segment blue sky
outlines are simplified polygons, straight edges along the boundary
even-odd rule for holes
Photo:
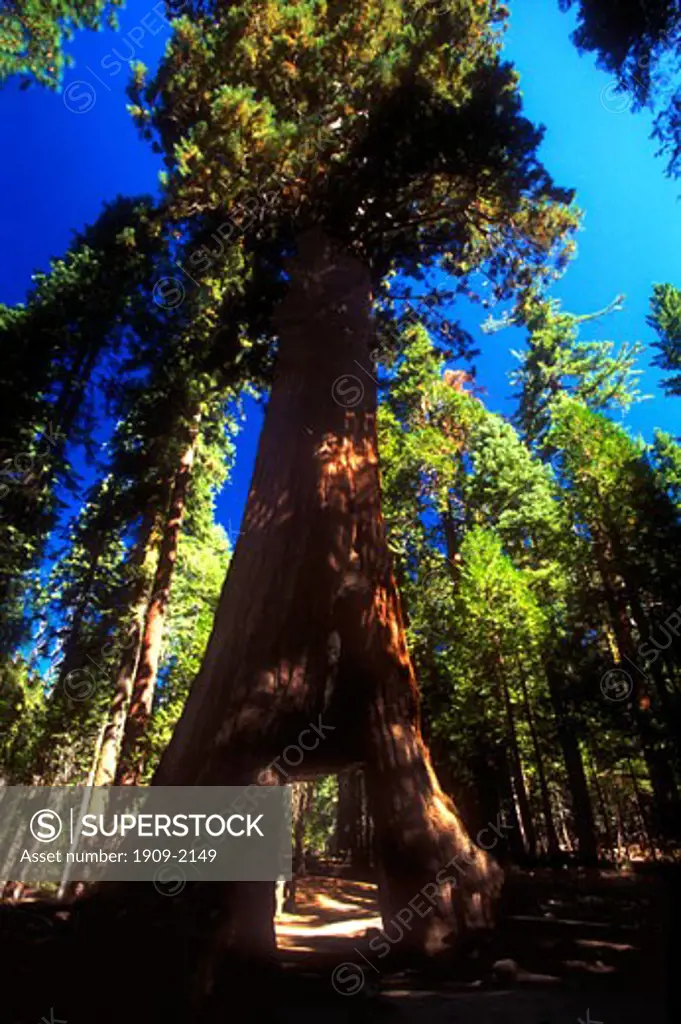
[[[558,184],[577,189],[577,202],[585,212],[577,257],[553,292],[572,313],[588,313],[604,307],[620,292],[626,295],[626,309],[584,329],[583,337],[654,341],[645,321],[653,283],[667,281],[681,285],[681,183],[664,178],[664,161],[655,158],[648,114],[629,112],[625,98],[614,96],[609,77],[596,69],[592,56],[580,57],[570,41],[571,17],[559,13],[557,0],[512,0],[506,54],[519,70],[527,117],[547,126],[540,156]],[[120,30],[78,34],[69,48],[76,65],[66,73],[61,94],[34,87],[22,92],[10,81],[0,92],[0,111],[5,149],[0,166],[0,251],[4,260],[0,280],[0,302],[22,302],[35,269],[46,269],[50,257],[62,255],[70,243],[72,232],[95,220],[105,199],[157,191],[160,160],[140,138],[126,110],[127,58],[138,59],[153,67],[171,34],[160,3],[132,0],[120,16]],[[467,312],[466,324],[479,339],[483,354],[477,362],[480,384],[487,389],[487,404],[496,411],[511,412],[506,372],[516,363],[508,349],[521,347],[522,334],[514,329],[485,337]],[[655,397],[635,407],[625,420],[631,430],[651,440],[654,425],[681,434],[681,401],[661,395],[658,371],[648,367],[644,355],[642,389]],[[261,419],[255,408],[240,442],[235,474],[219,502],[220,520],[236,526],[245,500]]]

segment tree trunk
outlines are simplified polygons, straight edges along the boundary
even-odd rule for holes
[[[497,649],[495,656],[495,671],[498,688],[502,697],[506,713],[508,744],[508,754],[511,772],[511,777],[519,812],[520,820],[528,856],[532,859],[536,858],[537,846],[536,835],[530,802],[525,780],[517,737],[513,706],[504,675],[503,666],[503,660],[497,640],[495,645]]]
[[[144,617],[149,598],[148,574],[145,572],[156,550],[155,536],[158,519],[157,512],[153,507],[146,512],[140,525],[138,538],[131,556],[130,563],[133,576],[130,599],[130,606],[133,610],[132,628],[126,639],[115,682],[114,691],[102,742],[100,748],[94,778],[94,786],[110,785],[114,781],[122,736],[140,652]]]
[[[645,845],[650,852],[652,861],[656,863],[657,859],[655,848],[655,842],[651,835],[648,823],[648,817],[640,791],[632,763],[630,758],[626,758],[628,766],[636,803],[642,827],[642,836],[645,840]]]
[[[468,923],[480,923],[501,886],[501,873],[495,863],[469,839],[454,808],[437,783],[420,731],[417,686],[407,648],[381,513],[376,436],[376,386],[367,369],[372,335],[370,275],[365,267],[314,230],[300,239],[297,259],[290,262],[288,294],[277,315],[280,337],[277,367],[243,525],[223,591],[203,664],[153,782],[158,785],[254,784],[269,764],[288,776],[278,761],[292,748],[306,761],[305,771],[327,774],[359,761],[365,764],[367,791],[381,863],[380,905],[386,923],[430,882],[437,894],[434,910],[415,923],[409,937],[416,948],[435,953]],[[231,922],[223,937],[265,954],[273,945],[272,914],[263,895],[255,907],[246,897],[246,885],[231,884]],[[469,854],[470,864],[457,888],[434,877],[457,854]]]
[[[588,866],[596,866],[598,859],[598,851],[591,800],[578,741],[568,708],[563,697],[561,678],[554,664],[548,662],[546,666],[546,676],[555,716],[556,729],[566,769],[572,805],[574,828],[576,833],[580,858]]]
[[[523,696],[523,704],[527,719],[536,762],[540,791],[540,797],[547,835],[548,856],[555,857],[559,855],[560,849],[551,806],[551,802],[542,755],[533,712],[529,698],[525,674],[519,659],[516,654],[516,663],[520,677]]]
[[[624,595],[618,585],[610,563],[607,541],[598,538],[594,547],[618,648],[621,664],[627,667],[623,670],[628,674],[633,670],[631,696],[628,702],[628,707],[640,737],[641,747],[655,797],[658,829],[663,836],[672,838],[679,834],[679,820],[681,816],[681,804],[672,767],[661,744],[662,738],[653,719],[650,697],[642,686],[636,668],[636,648],[632,634],[629,613]]]
[[[600,784],[598,778],[598,769],[592,749],[588,747],[592,782],[596,795],[603,822],[605,840],[608,851],[614,855],[615,851],[615,844],[612,835],[610,825],[610,814],[605,802]]]
[[[157,678],[163,633],[187,496],[198,439],[199,413],[192,418],[187,445],[182,453],[174,480],[169,509],[165,521],[152,592],[147,607],[140,648],[123,735],[115,781],[116,785],[138,785],[144,769],[145,752],[139,748],[150,721]]]
[[[339,856],[344,856],[353,867],[364,862],[365,848],[363,837],[363,829],[364,815],[362,775],[360,769],[350,769],[339,774],[339,794],[337,814],[336,841],[336,849]]]

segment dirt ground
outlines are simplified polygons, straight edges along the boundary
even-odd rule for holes
[[[669,1024],[681,1020],[681,1012],[675,1004],[676,972],[681,972],[681,951],[674,949],[678,903],[675,873],[642,875],[599,872],[541,871],[510,874],[507,883],[503,918],[488,947],[433,980],[405,970],[393,971],[372,952],[365,937],[366,929],[381,929],[373,883],[311,876],[298,881],[295,914],[284,913],[276,920],[280,956],[285,973],[308,975],[309,1001],[325,1024],[389,1019],[406,1024],[474,1024],[596,1024]],[[281,1023],[295,1020],[282,1009]]]
[[[656,867],[655,871],[627,874],[565,870],[509,873],[499,925],[484,945],[427,975],[399,961],[399,944],[385,960],[370,948],[371,929],[380,930],[375,885],[365,879],[311,875],[298,880],[295,913],[283,913],[277,920],[279,969],[254,978],[233,964],[219,1014],[206,1017],[206,1024],[253,1021],[257,1024],[357,1024],[391,1022],[398,1024],[677,1024],[681,1019],[677,980],[681,967],[677,922],[681,917],[679,870]],[[125,1023],[126,1017],[149,1024],[187,1024],[187,1013],[178,1005],[172,980],[181,978],[203,933],[184,926],[167,937],[180,901],[163,901],[171,916],[152,920],[126,909],[113,917],[85,904],[83,912],[28,899],[17,905],[0,904],[0,1024],[35,1024],[65,1021],[69,1024]],[[71,1010],[75,992],[80,1009]],[[139,1003],[145,989],[150,1002]]]

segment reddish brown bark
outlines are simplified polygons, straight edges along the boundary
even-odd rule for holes
[[[123,735],[115,781],[116,785],[138,785],[144,769],[144,752],[141,748],[141,742],[149,724],[156,685],[163,633],[187,496],[196,449],[199,419],[197,414],[190,427],[188,444],[183,452],[174,478],[170,504],[165,521],[151,596],[148,602],[138,658]]]
[[[157,509],[149,508],[140,525],[138,537],[130,561],[133,578],[130,597],[130,606],[133,611],[132,627],[125,639],[120,642],[122,649],[112,699],[94,774],[94,786],[100,786],[113,784],[123,731],[139,657],[144,618],[148,600],[148,580],[144,568],[153,556],[156,546]]]
[[[439,787],[420,730],[417,685],[406,647],[399,600],[391,568],[381,513],[376,433],[376,389],[368,356],[372,338],[370,277],[360,261],[339,252],[317,232],[301,238],[298,256],[290,265],[290,288],[279,314],[280,341],[278,363],[242,529],[223,590],[206,654],[181,718],[154,779],[154,784],[246,784],[258,781],[263,769],[297,743],[302,730],[321,720],[327,728],[316,749],[308,753],[297,773],[332,772],[362,761],[365,766],[368,798],[382,864],[381,909],[387,922],[429,883],[437,890],[437,907],[415,925],[407,940],[420,949],[435,953],[467,924],[482,922],[502,877],[493,860],[471,843],[452,804]],[[230,923],[222,939],[246,941],[263,950],[273,947],[272,914],[264,891],[256,908],[251,887],[229,886]],[[456,853],[467,853],[471,860],[456,888],[435,877]]]

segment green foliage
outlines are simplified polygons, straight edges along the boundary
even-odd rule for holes
[[[648,320],[649,325],[654,328],[658,335],[658,341],[654,343],[658,352],[652,364],[672,374],[662,381],[662,387],[668,394],[681,396],[681,290],[669,284],[655,285],[651,302],[651,314]]]
[[[636,580],[637,593],[654,619],[660,606],[670,613],[678,594],[678,517],[669,498],[674,489],[677,451],[670,439],[660,438],[653,453],[596,410],[619,391],[621,364],[596,347],[575,353],[575,318],[564,318],[569,339],[554,349],[553,373],[577,367],[566,388],[557,387],[542,409],[546,424],[542,447],[552,452],[556,469],[541,460],[503,417],[488,412],[470,390],[472,383],[462,372],[447,372],[426,331],[417,326],[403,333],[399,355],[390,369],[378,416],[385,515],[408,620],[408,641],[419,670],[426,722],[440,760],[448,763],[459,784],[495,790],[510,814],[507,774],[515,771],[509,754],[516,750],[533,814],[547,843],[546,801],[569,801],[563,746],[566,728],[583,757],[597,736],[600,764],[628,776],[630,758],[640,776],[647,771],[630,735],[630,724],[610,714],[601,687],[602,678],[619,660],[594,540],[604,538],[619,588]],[[527,359],[523,383],[527,393],[539,394],[548,372],[540,359]],[[645,638],[645,624],[639,624],[638,642]]]
[[[655,434],[655,439],[652,448],[652,459],[658,487],[669,496],[676,506],[681,510],[681,447],[670,434],[657,430]]]
[[[159,248],[158,233],[152,222],[149,200],[119,200],[107,206],[97,222],[77,236],[67,257],[52,261],[49,273],[37,273],[26,304],[12,309],[0,306],[0,343],[4,355],[0,369],[0,513],[3,523],[0,552],[0,649],[9,652],[23,639],[21,625],[22,604],[26,601],[28,573],[37,567],[49,532],[54,527],[60,508],[59,488],[74,489],[74,479],[66,446],[83,445],[90,451],[93,417],[91,378],[109,344],[114,346],[120,339],[123,319],[135,290],[149,273]]]
[[[600,67],[614,75],[619,89],[630,94],[635,108],[650,105],[659,109],[653,136],[661,143],[661,151],[669,154],[668,172],[677,176],[681,171],[681,89],[679,83],[681,40],[681,9],[675,0],[558,0],[562,9],[567,10],[578,5],[579,24],[572,38],[579,50],[595,52]]]
[[[329,845],[335,832],[336,822],[336,809],[338,802],[338,777],[334,775],[319,778],[314,781],[314,789],[310,809],[305,821],[305,849],[323,855],[329,853]]]
[[[96,29],[105,24],[113,28],[117,27],[115,8],[123,6],[124,0],[22,0],[18,3],[3,0],[0,4],[0,80],[13,75],[22,76],[22,84],[29,84],[32,80],[52,88],[57,88],[61,82],[64,71],[72,62],[64,51],[64,43],[70,40],[77,29]]]
[[[494,1],[453,0],[434,6],[400,0],[344,3],[256,0],[247,4],[202,4],[174,23],[175,32],[156,76],[148,82],[144,67],[138,66],[131,91],[132,111],[145,135],[165,154],[168,212],[187,229],[184,257],[191,273],[207,283],[217,278],[230,282],[225,301],[221,357],[235,359],[244,335],[256,341],[255,362],[271,349],[271,312],[281,291],[284,262],[300,234],[313,225],[332,235],[372,269],[381,306],[395,313],[386,282],[396,268],[420,276],[424,267],[440,264],[460,292],[470,287],[470,277],[482,263],[499,299],[559,271],[572,249],[567,237],[577,223],[569,193],[555,187],[535,156],[542,135],[522,116],[516,76],[499,58],[504,6]]]
[[[518,319],[528,328],[527,350],[515,354],[521,365],[511,376],[511,382],[519,388],[515,396],[518,400],[516,422],[528,442],[542,446],[550,420],[550,405],[555,396],[564,391],[573,395],[592,409],[606,411],[617,409],[627,410],[631,404],[641,398],[636,382],[642,371],[633,368],[644,346],[639,343],[624,343],[616,352],[612,341],[579,341],[578,337],[580,324],[598,317],[619,307],[620,299],[601,313],[579,316],[563,312],[556,301],[532,298],[523,309]]]
[[[151,726],[145,741],[146,756],[144,781],[149,781],[166,746],[184,706],[191,684],[198,671],[213,625],[213,619],[229,562],[229,544],[223,528],[217,524],[199,525],[197,520],[205,517],[205,511],[197,508],[181,538],[169,612],[165,627],[165,637],[159,672],[160,678]]]
[[[39,673],[20,656],[10,659],[4,659],[0,665],[0,778],[4,784],[22,781],[31,782],[36,741],[39,733],[44,702],[44,696]]]

